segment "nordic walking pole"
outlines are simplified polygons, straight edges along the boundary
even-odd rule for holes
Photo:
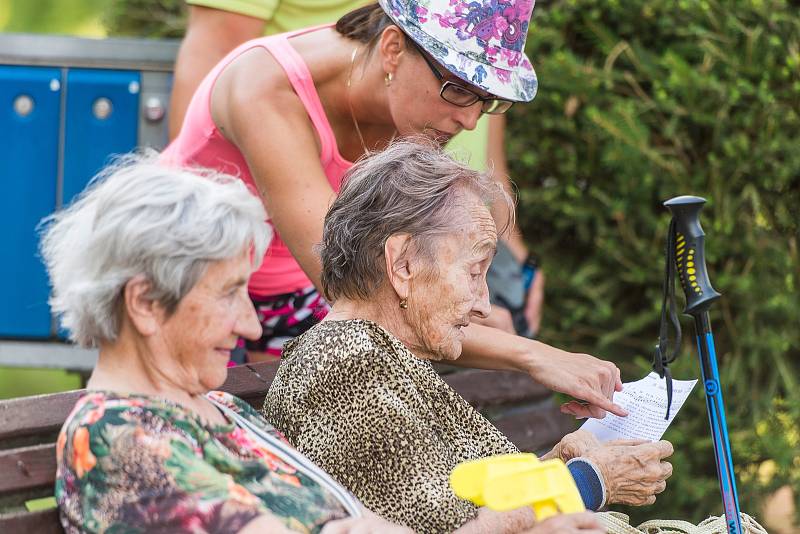
[[[694,318],[703,384],[705,389],[707,409],[714,448],[716,464],[726,521],[729,534],[743,534],[740,519],[740,512],[732,459],[713,337],[710,324],[708,309],[721,295],[713,289],[709,280],[704,257],[704,234],[699,221],[699,215],[706,201],[702,198],[691,196],[679,196],[663,203],[672,213],[675,234],[671,237],[675,264],[686,299],[685,313]]]

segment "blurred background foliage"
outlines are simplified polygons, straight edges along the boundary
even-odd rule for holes
[[[514,107],[509,122],[509,161],[520,192],[519,220],[528,240],[540,256],[547,276],[547,301],[541,338],[547,342],[611,359],[621,366],[626,381],[645,374],[657,338],[668,214],[660,203],[680,194],[694,194],[709,199],[702,215],[711,283],[724,295],[711,311],[743,509],[756,514],[758,499],[776,487],[791,483],[800,496],[800,258],[800,3],[779,0],[570,0],[538,3],[527,47],[540,79],[539,95],[531,105]],[[703,394],[696,390],[665,437],[675,443],[674,477],[654,508],[631,512],[638,518],[687,516],[695,520],[721,512]],[[700,377],[692,323],[684,319],[684,343],[673,373],[678,378]]]
[[[107,0],[107,6],[104,16],[104,20],[111,35],[134,36],[156,38],[182,38],[185,28],[186,3],[182,0]]]
[[[186,9],[184,0],[0,0],[0,31],[77,35],[89,37],[118,36],[128,36],[158,38],[182,38],[185,28],[185,17]]]
[[[531,105],[513,107],[509,117],[508,156],[520,192],[519,222],[547,272],[547,300],[541,340],[572,350],[591,353],[618,362],[627,382],[646,374],[657,335],[668,215],[661,202],[684,193],[708,198],[703,217],[711,282],[724,295],[711,311],[743,511],[758,515],[761,498],[788,484],[800,498],[800,221],[800,2],[795,0],[539,0],[527,45],[540,79],[539,95]],[[675,443],[674,476],[655,506],[628,510],[635,522],[656,517],[698,520],[722,513],[703,394],[698,386],[665,437]],[[17,13],[28,0],[10,0],[16,9],[10,14],[0,6],[0,26],[8,30],[76,32],[62,27],[66,20],[78,20],[81,13],[97,20],[109,35],[176,37],[182,36],[184,8],[182,0],[52,0],[50,4],[76,5],[54,30],[58,16]],[[692,323],[684,319],[684,344],[672,371],[677,378],[699,378]],[[25,21],[42,24],[37,29],[21,25]]]
[[[102,19],[107,0],[0,0],[0,31],[9,32],[45,33],[69,34],[98,37],[106,34]]]

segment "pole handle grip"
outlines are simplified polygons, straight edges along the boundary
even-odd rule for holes
[[[711,285],[709,278],[705,260],[704,239],[705,234],[700,224],[700,213],[706,201],[704,198],[692,196],[678,196],[663,203],[670,211],[675,222],[674,256],[677,270],[682,288],[686,297],[686,306],[683,312],[690,315],[698,315],[708,310],[709,306],[721,296]]]

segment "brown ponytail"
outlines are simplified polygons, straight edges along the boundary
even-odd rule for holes
[[[386,15],[386,14],[377,2],[354,10],[342,16],[337,22],[335,27],[336,31],[345,37],[364,43],[369,44],[379,37],[385,28],[395,23]]]

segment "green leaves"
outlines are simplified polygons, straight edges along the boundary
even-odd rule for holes
[[[185,2],[181,0],[110,0],[105,10],[104,19],[110,35],[116,35],[161,38],[182,38],[185,30]]]
[[[509,123],[508,154],[513,176],[520,188],[519,222],[548,275],[547,301],[542,332],[542,340],[615,360],[628,381],[642,375],[656,341],[668,215],[660,202],[680,194],[696,194],[709,199],[703,216],[711,281],[724,296],[711,310],[737,468],[742,476],[769,457],[775,459],[773,486],[791,482],[800,491],[800,461],[787,440],[773,439],[774,448],[757,459],[741,456],[759,442],[752,429],[772,417],[774,399],[800,406],[800,253],[800,13],[786,1],[632,0],[611,4],[588,0],[574,0],[538,6],[527,49],[540,75],[540,93],[531,105],[514,107]],[[697,390],[666,437],[676,441],[676,473],[660,501],[656,516],[702,519],[720,508],[703,395]],[[674,374],[680,378],[700,376],[691,322],[684,320],[685,340]],[[748,479],[741,481],[740,491],[751,512],[766,488]],[[644,520],[654,516],[654,510],[632,511]],[[785,414],[800,427],[797,409]]]
[[[47,33],[66,34],[85,34],[102,35],[102,29],[99,23],[98,16],[106,0],[4,0],[0,5],[0,30],[7,32]]]

